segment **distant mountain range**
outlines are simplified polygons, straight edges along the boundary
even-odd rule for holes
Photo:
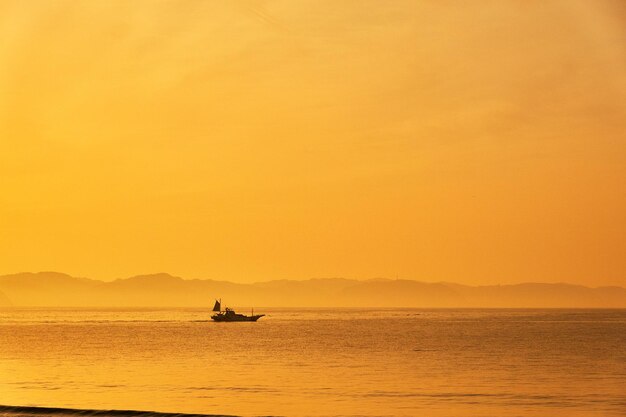
[[[0,306],[85,307],[210,307],[215,298],[222,298],[225,304],[231,306],[286,307],[498,307],[519,308],[545,307],[562,308],[586,307],[626,308],[626,289],[621,287],[603,287],[593,288],[562,283],[525,283],[513,285],[471,286],[443,282],[434,283],[406,280],[375,279],[363,281],[339,278],[298,280],[279,280],[249,284],[243,284],[213,280],[189,280],[163,273],[137,276],[108,282],[76,277],[54,272],[24,273],[0,276]]]

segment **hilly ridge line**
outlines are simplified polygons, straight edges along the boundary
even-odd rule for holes
[[[562,283],[529,283],[473,286],[446,282],[426,282],[413,280],[380,278],[367,280],[360,280],[341,278],[317,278],[305,280],[277,280],[247,284],[208,279],[185,279],[165,273],[142,275],[108,281],[74,277],[59,272],[46,272],[32,273],[27,272],[0,276],[0,306],[69,307],[205,307],[211,304],[214,297],[229,300],[231,305],[246,306],[287,307],[397,307],[452,308],[456,307],[533,308],[553,307],[558,308],[626,308],[626,289],[618,286],[592,287]]]

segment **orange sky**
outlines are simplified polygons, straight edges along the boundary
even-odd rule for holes
[[[104,280],[160,270],[184,276],[248,282],[278,278],[343,277],[355,278],[388,277],[454,281],[467,284],[531,281],[565,281],[589,285],[626,284],[626,7],[623,1],[586,0],[449,2],[445,1],[104,1],[14,1],[0,2],[0,272],[55,270]]]

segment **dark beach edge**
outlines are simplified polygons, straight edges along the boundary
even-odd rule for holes
[[[86,409],[55,408],[49,407],[19,406],[12,406],[0,405],[0,416],[6,417],[31,416],[70,416],[93,417],[239,417],[234,415],[214,414],[198,414],[176,413],[165,413],[149,411],[123,410],[108,410]]]

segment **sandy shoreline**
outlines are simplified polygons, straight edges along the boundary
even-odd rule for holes
[[[15,406],[8,406],[0,405],[0,417],[35,417],[48,416],[61,417],[66,416],[70,417],[74,416],[89,417],[238,417],[233,415],[213,414],[196,414],[174,413],[164,413],[149,411],[123,410],[106,410],[84,409],[55,408],[45,407]]]

